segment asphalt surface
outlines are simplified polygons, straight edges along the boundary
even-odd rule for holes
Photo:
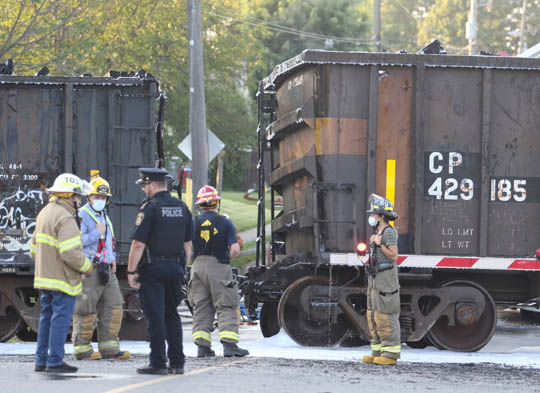
[[[3,356],[0,362],[1,369],[0,384],[2,392],[40,392],[47,393],[70,392],[84,393],[153,392],[252,392],[256,393],[297,392],[349,392],[354,391],[397,392],[476,392],[480,393],[509,392],[540,392],[540,372],[536,369],[509,367],[487,364],[457,364],[399,363],[395,366],[385,367],[354,362],[311,360],[299,360],[250,357],[232,360],[222,358],[208,359],[188,358],[184,375],[156,376],[142,376],[135,373],[135,369],[146,364],[147,356],[137,355],[130,359],[122,361],[103,361],[85,362],[79,373],[70,375],[39,373],[33,372],[33,356]],[[80,365],[81,361],[71,363]]]
[[[66,362],[79,367],[79,373],[67,375],[34,372],[34,355],[0,355],[0,392],[13,393],[23,392],[50,393],[72,392],[79,393],[160,392],[214,392],[218,393],[249,392],[259,393],[296,392],[322,393],[327,392],[446,392],[450,393],[465,392],[485,393],[506,392],[540,392],[540,369],[526,366],[513,367],[487,362],[430,362],[431,352],[425,350],[424,362],[401,361],[395,366],[366,365],[359,361],[329,360],[311,360],[290,358],[291,352],[274,358],[249,356],[245,358],[227,359],[221,357],[202,359],[187,357],[184,375],[154,376],[138,375],[135,368],[147,366],[147,355],[136,354],[129,360],[75,361],[70,354],[66,356]],[[506,312],[502,316],[493,340],[481,352],[509,356],[516,351],[526,357],[539,357],[539,351],[528,353],[523,347],[540,346],[540,327],[535,323],[523,322],[516,312]],[[244,327],[241,331],[242,341],[246,345],[259,341],[261,337],[257,327]],[[187,324],[184,337],[185,345],[192,345]],[[358,351],[359,356],[369,350],[362,346]]]

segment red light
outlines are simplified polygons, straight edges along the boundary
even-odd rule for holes
[[[365,255],[366,253],[367,248],[367,244],[363,242],[359,242],[356,247],[357,254],[360,255]]]

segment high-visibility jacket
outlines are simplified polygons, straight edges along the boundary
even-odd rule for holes
[[[109,264],[116,260],[116,254],[114,248],[114,230],[108,215],[106,215],[105,211],[98,213],[93,210],[88,203],[79,209],[79,216],[81,219],[81,234],[84,254],[92,261],[93,260],[98,248],[98,243],[100,239],[104,239],[106,252],[102,253],[101,263],[104,259]],[[106,227],[106,232],[102,237],[96,227],[97,223],[103,223]]]
[[[64,198],[57,198],[53,197],[37,216],[35,229],[31,241],[31,255],[35,262],[34,288],[60,291],[72,296],[78,295],[82,290],[81,273],[88,275],[92,272],[92,264],[82,251],[81,235],[75,217],[75,209],[70,201]]]

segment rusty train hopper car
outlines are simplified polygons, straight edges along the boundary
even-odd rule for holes
[[[115,230],[119,281],[126,303],[121,337],[133,339],[146,337],[146,329],[136,294],[128,285],[125,273],[129,248],[129,236],[142,196],[141,189],[133,183],[138,177],[137,167],[154,165],[158,143],[156,132],[157,117],[156,100],[160,94],[158,82],[152,78],[52,77],[0,76],[0,341],[6,341],[17,333],[21,339],[31,339],[37,330],[40,309],[38,292],[33,289],[34,264],[29,255],[30,241],[38,212],[48,202],[45,188],[51,186],[56,176],[64,172],[71,172],[88,179],[90,170],[95,169],[110,182],[113,194],[108,209]]]
[[[399,234],[402,340],[413,346],[435,345],[449,350],[474,351],[483,347],[492,337],[496,323],[496,304],[509,304],[540,296],[540,263],[533,258],[540,239],[540,60],[501,57],[332,52],[308,50],[277,67],[259,86],[259,146],[260,190],[264,190],[265,175],[269,178],[272,196],[271,258],[261,258],[265,253],[264,213],[259,215],[258,265],[250,269],[243,288],[249,310],[263,302],[261,328],[265,337],[275,334],[282,326],[293,339],[303,345],[329,345],[364,342],[370,338],[365,317],[366,306],[365,278],[361,260],[354,252],[357,242],[366,241],[371,233],[366,217],[367,197],[373,192],[392,200],[400,217],[395,224]],[[264,174],[264,160],[270,160],[271,174]],[[282,207],[274,204],[276,194],[282,195]],[[264,210],[264,199],[261,193],[259,205]]]

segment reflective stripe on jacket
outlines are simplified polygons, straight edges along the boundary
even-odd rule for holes
[[[82,243],[79,229],[75,220],[75,210],[71,202],[64,198],[51,198],[50,202],[41,210],[37,217],[35,229],[31,242],[31,255],[35,262],[34,288],[60,291],[72,296],[78,295],[82,290],[81,273],[89,275],[92,270],[92,264],[82,251]]]

